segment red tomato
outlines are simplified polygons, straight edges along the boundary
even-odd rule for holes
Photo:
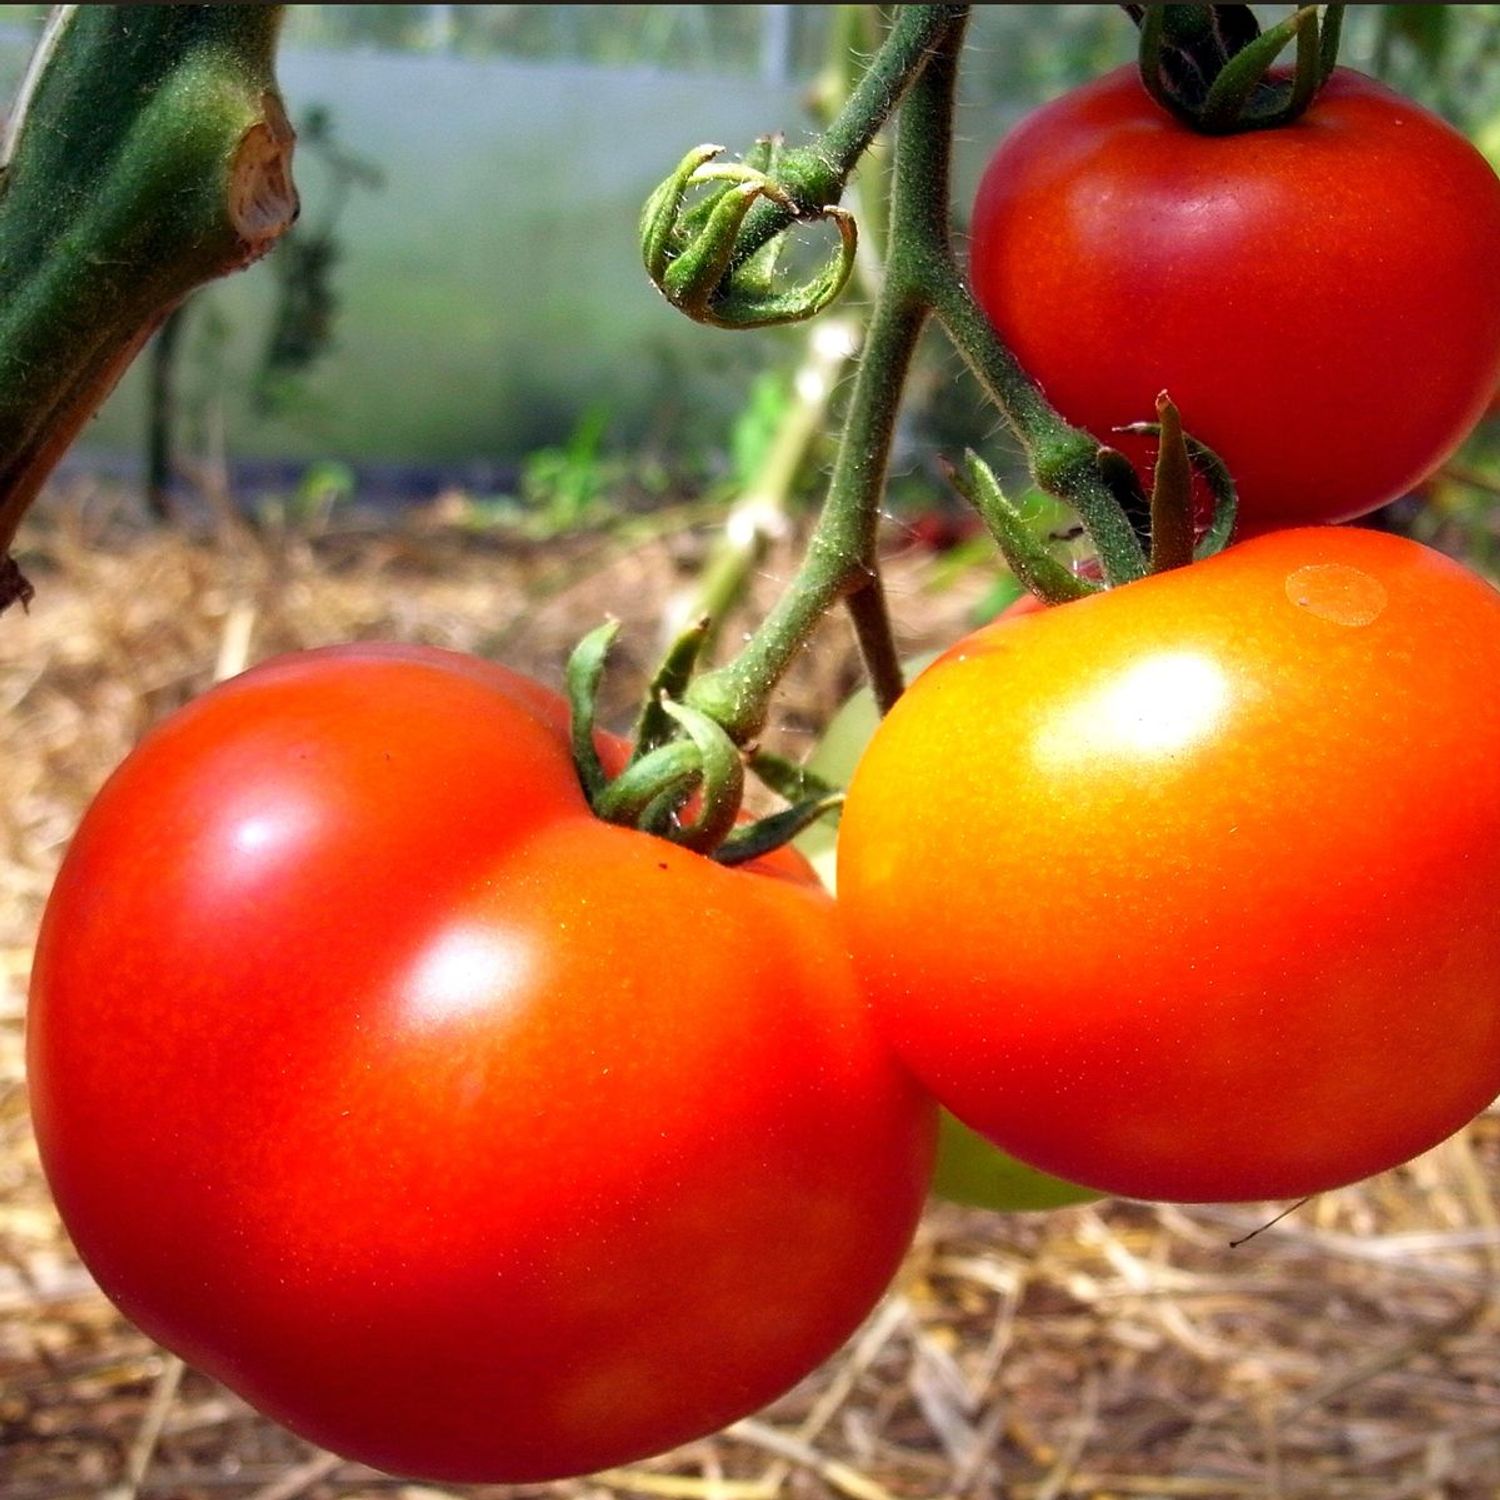
[[[157,729],[110,780],[80,827],[47,910],[37,955],[29,1043],[37,1138],[64,1222],[101,1285],[142,1328],[306,1438],[384,1469],[450,1481],[535,1481],[630,1461],[718,1428],[777,1396],[831,1352],[879,1298],[911,1235],[932,1166],[934,1113],[870,1033],[828,898],[811,885],[726,869],[659,839],[596,822],[582,800],[551,695],[504,670],[433,649],[365,647],[282,658],[210,693]]]
[[[1168,389],[1189,431],[1219,452],[1239,483],[1241,532],[1359,516],[1412,489],[1449,456],[1480,417],[1500,375],[1500,184],[1474,146],[1435,116],[1362,75],[1338,69],[1303,120],[1286,127],[1221,137],[1199,136],[1157,106],[1127,67],[1071,92],[1032,115],[999,146],[981,182],[972,222],[971,273],[976,296],[1008,344],[1066,417],[1147,461],[1145,442],[1109,437],[1111,427],[1151,419],[1157,392]]]
[[[839,831],[838,893],[856,963],[888,1037],[942,1104],[1005,1151],[1058,1176],[1130,1197],[1197,1201],[1294,1197],[1344,1184],[1404,1161],[1455,1131],[1500,1091],[1500,697],[1483,686],[1500,680],[1500,595],[1453,562],[1401,537],[1327,528],[1272,534],[1190,567],[978,632],[924,672],[879,728],[853,780]]]

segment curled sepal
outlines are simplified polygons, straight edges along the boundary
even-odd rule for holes
[[[668,832],[670,838],[700,853],[710,853],[719,847],[734,829],[744,792],[744,762],[737,747],[720,725],[704,714],[684,704],[663,699],[662,708],[681,728],[699,756],[699,804],[691,819]]]
[[[1320,82],[1326,82],[1336,66],[1346,4],[1340,3],[1324,6],[1319,43],[1319,68]]]
[[[674,810],[686,800],[701,774],[701,764],[697,747],[690,740],[677,740],[662,746],[628,766],[591,801],[594,813],[604,821],[626,826],[664,831]]]
[[[1140,28],[1139,69],[1144,87],[1163,108],[1190,123],[1213,82],[1229,60],[1260,35],[1260,24],[1249,5],[1133,4],[1124,7]]]
[[[817,315],[837,299],[847,284],[855,267],[858,242],[857,224],[852,215],[836,205],[824,206],[814,217],[832,222],[840,239],[833,253],[822,269],[807,281],[779,293],[767,285],[757,285],[754,260],[747,264],[745,276],[735,272],[712,305],[712,321],[721,326],[737,328],[761,327],[805,321]]]
[[[713,859],[725,865],[738,865],[766,855],[788,843],[821,818],[836,814],[844,802],[844,792],[831,791],[818,797],[806,800],[736,830],[713,851]]]
[[[1186,435],[1184,439],[1192,465],[1208,485],[1213,501],[1213,511],[1210,525],[1195,544],[1194,558],[1201,559],[1220,553],[1231,542],[1237,518],[1237,490],[1228,468],[1214,450]]]
[[[711,623],[709,616],[703,616],[681,632],[668,647],[653,677],[634,729],[633,761],[640,759],[672,738],[677,725],[665,706],[665,701],[678,699],[685,690],[710,631]]]
[[[748,212],[760,196],[770,196],[763,186],[769,179],[733,182],[713,192],[711,209],[696,235],[685,237],[657,283],[667,299],[696,319],[715,322],[710,304],[727,276],[736,251],[736,238]]]
[[[743,792],[744,768],[739,752],[722,728],[705,715],[682,704],[664,701],[663,710],[687,736],[662,745],[627,766],[592,802],[594,813],[605,821],[655,833],[699,852],[710,852],[733,830]],[[682,821],[682,812],[696,801],[690,820]]]
[[[588,633],[572,651],[565,669],[565,687],[570,710],[570,744],[575,767],[586,797],[591,806],[596,806],[608,787],[608,779],[599,757],[594,738],[597,696],[609,650],[619,630],[619,622],[611,619]]]
[[[1265,124],[1288,123],[1301,116],[1312,102],[1326,77],[1323,68],[1323,51],[1316,11],[1314,7],[1310,14],[1296,13],[1304,18],[1296,27],[1296,60],[1291,87]]]
[[[1183,434],[1183,441],[1192,469],[1205,481],[1213,501],[1213,510],[1209,526],[1198,538],[1193,548],[1193,559],[1202,560],[1223,550],[1232,538],[1237,517],[1237,490],[1226,464],[1211,448],[1187,434]],[[1123,432],[1161,438],[1163,425],[1157,423],[1137,423],[1118,429]]]
[[[756,327],[800,321],[815,316],[841,293],[854,268],[858,236],[854,218],[836,204],[809,208],[798,203],[773,175],[781,157],[779,141],[761,141],[741,165],[716,163],[722,148],[703,146],[691,151],[648,199],[641,226],[643,260],[649,275],[668,300],[695,320],[723,327]],[[794,221],[829,220],[836,228],[840,241],[822,269],[805,283],[778,292],[772,284],[781,235],[752,249],[741,245],[740,232],[753,205],[767,199]],[[709,188],[703,198],[688,206],[686,192],[695,187]]]
[[[800,764],[768,751],[756,749],[749,757],[749,769],[764,785],[788,802],[793,803],[808,799],[816,800],[839,794],[842,789]]]
[[[1178,411],[1165,391],[1156,398],[1159,441],[1150,502],[1150,567],[1153,574],[1186,565],[1193,559],[1193,507],[1191,462]]]
[[[643,258],[648,273],[654,283],[659,283],[671,259],[672,241],[689,182],[698,169],[724,151],[723,147],[707,143],[696,148],[685,156],[671,175],[652,192],[644,209],[640,228]]]
[[[784,233],[772,237],[751,255],[739,261],[734,267],[733,284],[736,291],[743,298],[768,297],[774,293],[774,281],[780,256],[786,242]],[[744,158],[745,167],[777,183],[785,154],[783,138],[779,135],[760,138]],[[774,200],[785,207],[789,200],[784,196]]]
[[[956,489],[976,509],[995,538],[1011,570],[1026,588],[1050,604],[1070,601],[1098,591],[1098,586],[1077,576],[1047,548],[1026,523],[1019,509],[1004,495],[992,471],[977,454],[968,449],[962,473],[949,468],[949,476]]]

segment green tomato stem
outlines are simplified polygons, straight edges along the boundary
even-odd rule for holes
[[[896,649],[882,580],[877,570],[872,570],[865,583],[849,594],[846,602],[874,697],[881,714],[888,712],[905,690],[904,672]]]
[[[929,260],[927,285],[938,317],[954,345],[1027,448],[1033,476],[1039,487],[1075,509],[1098,553],[1110,585],[1126,584],[1147,574],[1147,557],[1123,510],[1101,476],[1098,463],[1099,444],[1090,434],[1065,422],[998,337],[954,265],[950,253]]]
[[[877,527],[895,421],[906,376],[927,312],[905,282],[889,268],[874,311],[864,352],[858,367],[826,501],[795,578],[735,660],[695,680],[686,700],[718,721],[739,745],[752,741],[763,727],[775,686],[821,617],[835,604],[866,588],[875,574]],[[925,211],[922,186],[907,169],[904,132],[898,137],[892,195],[893,242],[900,237],[903,221],[915,211]],[[894,646],[873,640],[878,630],[869,600],[858,606],[862,641],[879,664],[895,658]]]
[[[877,529],[899,403],[918,339],[933,313],[1024,444],[1037,485],[1075,509],[1094,543],[1109,586],[1146,577],[1149,559],[1121,492],[1127,468],[1122,457],[1061,417],[1007,348],[974,300],[955,261],[949,230],[949,178],[956,75],[967,7],[901,8],[877,60],[817,147],[785,153],[776,176],[799,214],[827,207],[887,114],[901,101],[891,181],[889,251],[849,401],[825,503],[794,579],[736,658],[689,683],[681,700],[717,723],[737,746],[751,746],[766,722],[774,688],[827,610],[842,601],[849,607],[879,706],[887,710],[901,692],[902,678],[877,569]],[[740,226],[734,264],[744,264],[794,217],[785,203],[760,201]],[[1052,598],[1092,591],[1055,562],[1032,556],[1027,575]],[[1214,475],[1217,511],[1212,543],[1221,544],[1233,519],[1233,494],[1226,475]],[[1145,527],[1145,498],[1131,469],[1127,475]],[[1196,468],[1208,469],[1198,445],[1186,443]],[[1182,551],[1170,537],[1160,560]],[[1001,497],[990,509],[1013,521]],[[1166,482],[1181,489],[1176,469]]]
[[[826,501],[797,575],[741,653],[730,663],[696,679],[685,700],[717,720],[741,746],[759,736],[774,688],[822,615],[839,600],[853,604],[861,647],[884,708],[899,696],[900,670],[881,595],[874,592],[877,526],[897,410],[918,337],[933,311],[1028,448],[1038,483],[1077,509],[1097,548],[1110,584],[1131,581],[1147,573],[1146,552],[1098,471],[1098,441],[1063,421],[997,336],[969,292],[954,260],[948,226],[950,162],[956,71],[965,25],[951,20],[903,101],[894,154],[889,258],[852,392]]]
[[[773,541],[788,528],[798,476],[821,437],[832,397],[863,336],[863,326],[852,316],[842,313],[822,319],[808,333],[804,356],[791,381],[792,395],[763,457],[742,493],[734,500],[720,536],[692,592],[685,615],[709,620],[702,655],[710,655],[728,617],[743,599],[755,570],[761,566]]]
[[[277,92],[272,62],[282,6],[165,6],[69,5],[57,8],[34,58],[0,148],[5,175],[0,204],[0,560],[44,479],[158,323],[194,287],[258,259],[294,220],[298,202],[289,172],[293,135]]]
[[[1159,445],[1151,499],[1151,572],[1156,573],[1187,565],[1193,560],[1193,511],[1191,463],[1177,409],[1164,391],[1157,398]]]
[[[921,70],[929,54],[955,28],[962,29],[970,7],[963,5],[907,5],[898,7],[884,44],[820,139],[811,146],[786,152],[777,178],[791,199],[804,211],[814,211],[838,200],[851,173]],[[764,200],[754,208],[740,236],[735,265],[741,264],[792,222],[792,214],[784,207]]]
[[[1098,440],[1062,419],[1001,339],[975,301],[956,264],[948,224],[948,179],[957,55],[944,49],[936,54],[903,107],[899,143],[910,141],[910,169],[929,184],[928,194],[903,227],[909,232],[893,236],[892,267],[936,315],[952,342],[1024,444],[1038,485],[1076,509],[1097,550],[1109,581],[1117,585],[1146,575],[1146,555],[1114,496],[1103,483],[1097,465]]]
[[[877,522],[900,393],[925,314],[888,280],[875,310],[863,358],[858,369],[828,495],[796,576],[735,660],[694,680],[685,700],[717,720],[738,744],[756,739],[764,725],[774,688],[822,616],[834,605],[868,583],[874,569]],[[901,198],[898,149],[897,202]]]

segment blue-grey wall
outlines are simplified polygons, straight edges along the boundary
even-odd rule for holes
[[[257,414],[250,397],[274,295],[274,258],[195,298],[182,342],[186,448],[224,447],[231,455],[505,461],[562,438],[591,406],[609,411],[611,440],[718,446],[753,377],[797,331],[730,334],[695,326],[663,304],[639,269],[635,227],[643,199],[689,147],[710,139],[738,152],[767,130],[781,129],[794,142],[811,131],[799,87],[743,71],[733,76],[403,51],[321,50],[290,44],[282,47],[278,71],[294,122],[315,105],[330,111],[338,141],[385,173],[382,192],[353,191],[338,229],[345,254],[333,277],[339,301],[335,350],[305,377],[298,402],[280,417]],[[978,7],[965,86],[974,102],[961,108],[955,202],[962,215],[983,161],[1007,119],[1032,99],[1109,64],[1129,46],[1131,29],[1110,7]],[[137,362],[83,439],[80,454],[138,455],[144,423],[144,361]],[[0,98],[9,97],[25,63],[35,7],[0,6]],[[328,179],[312,151],[296,163],[307,222],[319,223],[328,203]]]
[[[392,54],[288,52],[279,69],[293,119],[315,104],[331,111],[339,140],[385,172],[383,191],[353,191],[339,228],[346,256],[334,275],[338,295],[337,348],[307,377],[307,400],[285,418],[256,417],[247,394],[267,328],[273,269],[265,263],[210,290],[187,326],[183,363],[190,429],[221,415],[231,453],[370,458],[507,458],[560,438],[592,403],[607,406],[615,439],[637,438],[652,424],[674,440],[712,442],[742,398],[751,374],[794,332],[728,334],[693,325],[663,303],[639,269],[635,227],[643,198],[689,146],[712,139],[738,150],[767,129],[781,127],[794,140],[809,132],[798,90],[740,78],[643,74],[581,66]],[[85,449],[133,451],[143,424],[143,369],[138,363],[106,406],[85,440]],[[965,112],[961,201],[1001,121],[997,110]],[[328,196],[325,175],[309,152],[298,168],[306,218],[316,223]]]

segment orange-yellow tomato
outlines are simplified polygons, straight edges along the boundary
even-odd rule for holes
[[[1347,1183],[1410,1158],[1458,1128],[1500,1091],[1500,695],[1500,594],[1453,562],[1404,538],[1327,528],[1268,535],[1186,569],[979,632],[953,649],[914,684],[877,733],[852,784],[840,834],[839,899],[855,959],[886,1035],[943,1104],[1006,1151],[1059,1176],[1128,1196],[1194,1201],[1293,1197]]]

